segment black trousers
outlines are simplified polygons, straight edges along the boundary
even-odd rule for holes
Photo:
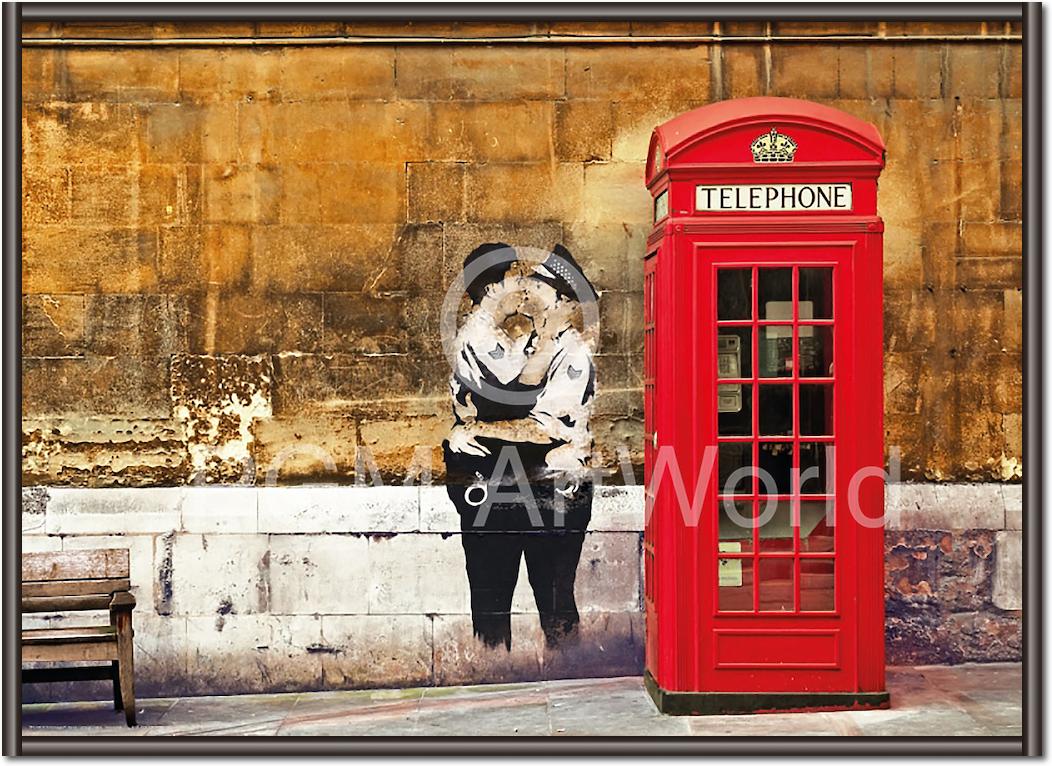
[[[545,449],[523,444],[519,453],[526,476],[493,475],[500,449],[509,446],[498,442],[486,442],[493,454],[483,458],[451,452],[444,444],[447,472],[447,491],[460,516],[470,596],[474,634],[488,646],[511,646],[511,605],[523,555],[547,645],[554,646],[576,636],[579,620],[574,591],[577,569],[590,516],[593,488],[590,482],[582,484],[569,497],[557,492],[557,480],[540,478]],[[489,497],[481,504],[481,485],[485,483]]]

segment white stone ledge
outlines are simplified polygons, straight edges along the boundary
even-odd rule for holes
[[[48,535],[107,535],[184,533],[197,534],[397,534],[414,532],[447,534],[460,532],[459,518],[444,486],[396,486],[336,486],[268,487],[74,488],[49,488],[46,511],[24,515],[24,538]],[[1022,525],[1022,485],[991,483],[904,483],[887,485],[886,522],[887,529],[971,529],[1018,530]],[[644,501],[642,485],[596,487],[589,532],[639,532],[643,529]],[[47,549],[47,543],[33,543],[37,549]]]
[[[347,487],[321,487],[258,488],[258,509],[259,531],[271,533],[336,533],[340,532],[393,533],[418,531],[419,527],[420,489],[415,486]]]
[[[1006,498],[1003,489],[1012,485],[989,483],[909,483],[889,484],[886,489],[886,528],[899,530],[920,529],[943,530],[974,529],[1004,529],[1006,525]]]

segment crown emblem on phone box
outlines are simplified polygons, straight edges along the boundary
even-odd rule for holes
[[[796,141],[772,127],[768,133],[763,134],[754,140],[750,146],[755,163],[767,163],[792,162],[797,148]]]

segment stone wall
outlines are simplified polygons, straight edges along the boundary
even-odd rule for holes
[[[132,589],[138,601],[135,615],[137,679],[142,695],[212,694],[269,691],[479,683],[642,673],[643,658],[641,569],[642,487],[606,487],[599,490],[578,571],[576,592],[582,613],[580,642],[546,647],[525,573],[521,571],[513,605],[512,649],[488,649],[473,639],[458,519],[443,487],[331,487],[300,488],[206,487],[135,489],[34,488],[23,491],[23,550],[68,550],[111,545],[130,548]],[[920,664],[1021,659],[1021,494],[1018,486],[987,484],[889,485],[887,515],[887,662]],[[78,684],[27,688],[27,700],[110,693],[104,685]],[[61,624],[62,617],[23,619]]]
[[[363,448],[386,478],[404,476],[418,446],[435,448],[449,424],[446,362],[438,348],[438,308],[453,275],[470,249],[486,240],[541,247],[564,241],[601,292],[596,440],[606,465],[622,445],[641,463],[641,262],[651,203],[641,179],[652,126],[715,99],[767,94],[810,98],[876,123],[889,147],[878,201],[886,226],[886,443],[900,447],[904,477],[913,480],[1018,480],[1021,476],[1021,42],[1010,24],[733,25],[625,24],[563,25],[29,25],[25,37],[232,37],[213,46],[28,47],[23,51],[24,227],[24,479],[29,484],[100,486],[181,485],[194,478],[217,483],[274,470],[278,482],[353,481]],[[252,35],[385,35],[562,35],[542,43],[235,45]],[[822,33],[873,35],[873,42],[779,42],[779,36]],[[878,40],[918,32],[947,35],[942,41]],[[606,42],[583,45],[579,36],[600,34]],[[717,31],[726,42],[691,41]],[[771,33],[767,44],[740,39]],[[229,389],[245,396],[218,404]]]
[[[901,493],[891,493],[887,553],[888,657],[893,663],[1017,659],[1020,653],[1021,307],[1021,42],[1011,25],[624,24],[25,25],[24,36],[61,41],[23,49],[23,544],[25,551],[118,545],[131,547],[142,694],[165,694],[456,683],[640,672],[642,657],[639,557],[642,503],[638,487],[608,487],[598,496],[578,575],[582,642],[553,651],[545,648],[523,575],[516,594],[513,649],[493,653],[472,640],[461,546],[443,488],[403,485],[425,473],[443,479],[437,449],[451,424],[446,361],[438,348],[438,307],[465,254],[484,241],[569,247],[601,293],[595,434],[598,462],[617,478],[615,453],[625,451],[642,475],[641,260],[651,211],[642,168],[652,126],[715,99],[771,94],[820,100],[877,124],[889,147],[879,202],[885,224],[885,441],[901,458]],[[61,40],[123,37],[228,37],[211,45],[71,46]],[[240,45],[249,37],[353,36],[339,44]],[[828,34],[871,35],[873,41],[784,42],[782,36]],[[534,42],[445,41],[480,36],[525,36]],[[881,41],[919,32],[945,39]],[[395,44],[376,39],[393,34],[423,39]]]

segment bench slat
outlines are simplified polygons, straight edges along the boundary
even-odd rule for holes
[[[22,584],[22,598],[53,596],[75,596],[97,594],[110,594],[120,591],[126,591],[130,589],[130,580],[117,578],[108,578],[104,579],[64,580],[37,582],[26,582]]]
[[[22,554],[22,581],[84,580],[106,578],[126,578],[130,577],[129,554],[128,549],[99,549],[86,550]]]
[[[116,642],[116,629],[108,624],[99,626],[89,626],[58,628],[28,629],[21,632],[22,645],[68,643],[83,643]]]
[[[114,640],[78,643],[32,644],[22,646],[22,662],[69,662],[119,660],[118,643]]]
[[[113,596],[105,593],[101,594],[66,596],[52,596],[23,598],[21,602],[23,612],[30,612],[34,613],[96,610],[109,609]]]

